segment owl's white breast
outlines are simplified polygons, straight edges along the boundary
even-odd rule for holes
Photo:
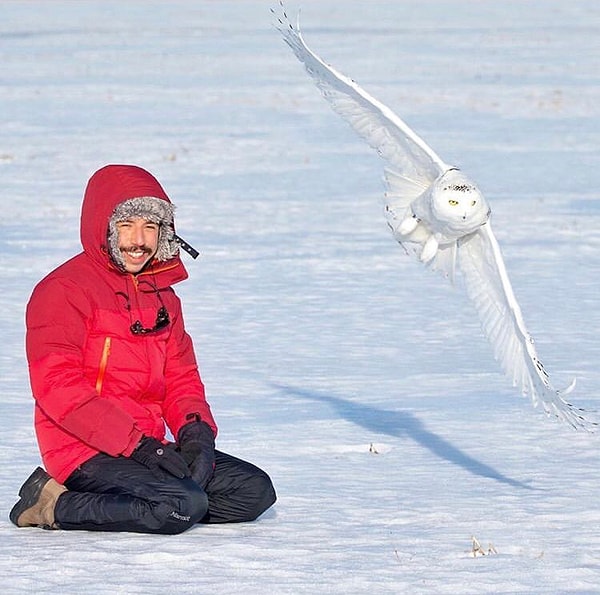
[[[450,169],[437,178],[427,190],[413,201],[411,205],[412,211],[429,230],[433,234],[435,234],[440,244],[454,242],[459,238],[469,234],[489,220],[490,212],[489,205],[475,184],[457,169]]]

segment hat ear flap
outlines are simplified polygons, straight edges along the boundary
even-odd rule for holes
[[[175,238],[174,226],[171,224],[161,223],[159,233],[158,248],[155,257],[158,261],[166,261],[175,257],[179,252],[179,244]]]
[[[125,271],[126,264],[119,248],[119,236],[117,228],[117,222],[112,216],[109,221],[107,232],[107,247],[109,256],[114,264],[121,270]]]

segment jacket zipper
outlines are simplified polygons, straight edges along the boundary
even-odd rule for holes
[[[111,337],[105,337],[104,344],[97,376],[95,388],[98,395],[100,395],[102,391],[103,383],[106,370],[110,353],[111,343]]]

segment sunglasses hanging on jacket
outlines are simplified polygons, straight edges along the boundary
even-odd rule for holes
[[[132,335],[144,335],[156,332],[167,327],[170,323],[170,317],[165,305],[160,294],[160,290],[152,283],[146,280],[141,280],[138,286],[148,285],[155,294],[159,302],[159,306],[157,310],[155,322],[152,327],[145,327],[139,319],[133,321],[131,314],[132,310],[130,298],[128,292],[117,292],[117,295],[122,296],[125,300],[125,309],[129,312],[131,323],[129,328]]]

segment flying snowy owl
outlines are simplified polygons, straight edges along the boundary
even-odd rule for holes
[[[476,308],[484,332],[493,347],[494,355],[513,384],[537,406],[541,404],[546,413],[565,421],[573,427],[593,430],[597,424],[586,419],[580,411],[562,398],[574,388],[575,382],[561,392],[554,388],[536,352],[533,340],[525,326],[520,309],[512,289],[498,244],[491,227],[489,205],[474,183],[457,168],[447,164],[412,130],[387,107],[364,91],[359,85],[327,64],[304,43],[299,24],[291,25],[281,2],[279,11],[271,9],[277,20],[276,27],[331,106],[390,165],[385,170],[387,190],[385,197],[385,211],[388,223],[396,240],[428,267],[441,272],[452,280],[456,269],[463,275],[468,295]]]

